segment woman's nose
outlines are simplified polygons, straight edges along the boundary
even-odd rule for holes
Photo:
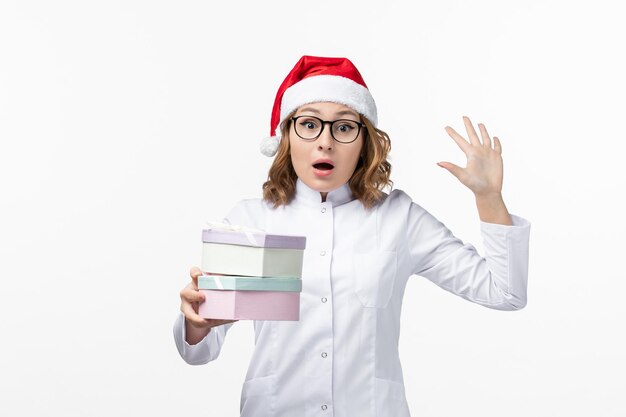
[[[332,150],[334,144],[334,140],[332,137],[330,129],[331,129],[331,125],[328,125],[328,128],[326,128],[326,124],[324,124],[322,131],[317,141],[319,150]]]

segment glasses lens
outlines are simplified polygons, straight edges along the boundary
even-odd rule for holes
[[[306,139],[315,139],[319,134],[322,128],[322,124],[320,120],[314,117],[298,117],[295,121],[295,128],[296,132],[301,138]]]
[[[335,139],[340,142],[350,142],[354,141],[359,133],[359,126],[356,122],[349,120],[338,120],[333,123],[332,128],[332,132]]]

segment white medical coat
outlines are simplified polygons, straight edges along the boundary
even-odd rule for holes
[[[525,306],[526,300],[530,222],[511,213],[513,226],[479,222],[485,250],[485,258],[470,244],[465,244],[444,225],[400,190],[391,191],[382,203],[370,210],[353,198],[348,185],[328,193],[326,201],[321,203],[320,194],[298,180],[296,196],[290,204],[274,210],[261,199],[244,200],[235,206],[226,219],[232,224],[262,229],[270,233],[307,236],[303,265],[300,321],[254,321],[255,347],[241,393],[240,413],[246,417],[409,417],[398,347],[401,306],[406,283],[411,275],[422,275],[444,289],[468,300],[497,310],[516,310]],[[188,364],[204,364],[217,358],[231,323],[213,328],[201,342],[190,346],[185,340],[184,317],[181,312],[174,325],[174,337],[179,353]]]

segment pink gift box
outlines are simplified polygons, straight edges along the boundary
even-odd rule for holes
[[[300,292],[274,291],[251,291],[229,290],[200,290],[205,295],[205,302],[199,305],[199,315],[204,318],[227,319],[278,320],[299,321],[300,303]]]

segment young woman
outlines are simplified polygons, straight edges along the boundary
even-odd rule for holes
[[[515,310],[525,307],[530,222],[507,211],[501,195],[503,166],[499,139],[491,140],[484,126],[479,124],[482,143],[468,118],[464,118],[469,142],[448,126],[447,132],[469,158],[466,169],[449,163],[440,163],[475,194],[486,257],[481,256],[471,244],[465,244],[444,225],[401,190],[381,191],[390,184],[389,137],[377,127],[377,108],[358,70],[348,59],[303,56],[278,89],[271,120],[271,137],[262,144],[264,154],[276,155],[263,189],[263,198],[240,201],[225,219],[230,223],[264,230],[272,233],[302,235],[308,237],[303,266],[300,321],[254,321],[256,345],[243,387],[240,408],[241,416],[333,416],[338,417],[409,416],[398,349],[401,305],[407,280],[413,275],[422,275],[444,289],[473,302],[498,310]],[[232,320],[207,320],[197,316],[197,305],[204,300],[196,287],[200,268],[191,268],[191,281],[181,292],[181,312],[174,326],[175,343],[183,359],[190,364],[204,364],[217,358]]]

